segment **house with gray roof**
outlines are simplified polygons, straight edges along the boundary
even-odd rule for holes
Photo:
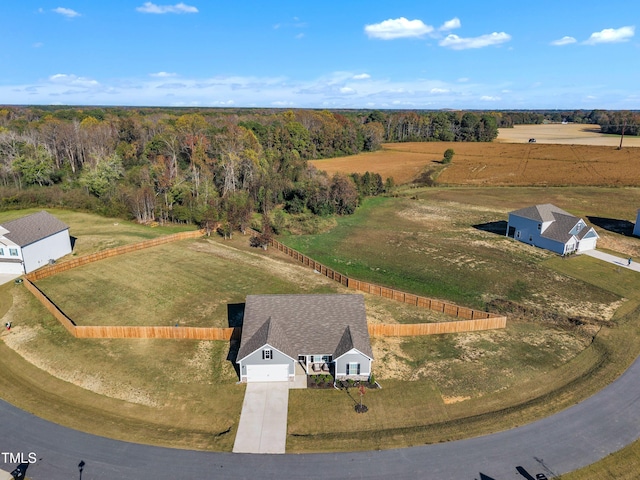
[[[599,237],[593,228],[588,226],[583,219],[576,217],[561,209],[551,204],[542,204],[521,209],[509,213],[509,218],[507,228],[507,236],[528,244],[549,250],[562,255],[595,249]]]
[[[58,259],[72,252],[68,226],[57,218],[45,211],[44,211],[22,217],[15,220],[6,222],[0,225],[0,274],[21,275],[33,271]]]
[[[313,294],[285,295],[249,295],[246,299],[240,347],[237,358],[241,382],[254,382],[287,381],[294,378],[297,364],[307,375],[320,374],[331,374],[337,379],[369,379],[373,357],[367,325],[364,297],[358,294]]]

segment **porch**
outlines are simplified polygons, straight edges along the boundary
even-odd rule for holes
[[[303,368],[307,375],[333,374],[333,363],[331,355],[298,355],[298,364]]]

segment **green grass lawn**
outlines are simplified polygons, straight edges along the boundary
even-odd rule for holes
[[[228,327],[228,305],[244,302],[247,294],[286,293],[325,293],[330,290],[327,282],[301,288],[282,275],[274,275],[266,268],[256,269],[249,254],[239,255],[219,244],[204,239],[175,242],[96,262],[38,281],[37,286],[72,319],[79,325],[126,325],[167,326]]]
[[[496,197],[501,196],[501,201],[494,200],[493,205],[481,206],[467,201],[474,193],[456,188],[457,202],[450,199],[452,193],[447,189],[427,189],[412,197],[368,199],[355,215],[340,218],[335,228],[322,234],[282,237],[281,241],[347,276],[435,298],[440,298],[474,308],[486,308],[494,298],[522,301],[544,308],[554,308],[556,303],[566,305],[569,298],[577,306],[585,300],[607,304],[615,300],[615,294],[571,277],[563,277],[558,282],[558,273],[544,265],[544,260],[555,257],[551,253],[525,245],[488,230],[491,224],[506,223],[504,205],[513,189],[496,189]],[[439,198],[440,193],[449,195],[445,201]]]

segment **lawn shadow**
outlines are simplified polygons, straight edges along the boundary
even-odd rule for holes
[[[507,231],[507,221],[501,220],[500,221],[490,222],[479,224],[474,225],[472,227],[486,232],[504,236]]]
[[[232,336],[229,343],[229,351],[226,359],[231,363],[239,379],[240,379],[240,373],[239,366],[236,362],[238,353],[240,346],[240,341],[244,315],[245,303],[240,303],[236,304],[228,304],[227,308],[228,326],[234,329]]]
[[[624,235],[625,236],[632,236],[635,224],[627,220],[623,220],[608,218],[592,216],[587,216],[588,220],[593,224],[605,230]]]
[[[73,251],[78,237],[70,236],[70,242],[71,250]]]

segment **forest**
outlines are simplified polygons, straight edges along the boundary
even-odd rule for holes
[[[408,112],[289,110],[53,107],[5,107],[0,110],[0,208],[7,209],[31,206],[57,206],[95,211],[107,215],[133,218],[139,222],[175,222],[222,226],[224,232],[247,229],[255,212],[265,215],[343,215],[352,213],[363,196],[380,194],[392,187],[393,179],[383,179],[376,173],[331,177],[309,166],[306,160],[348,155],[380,149],[383,142],[452,140],[457,141],[492,141],[497,135],[497,127],[492,115],[469,112]]]
[[[548,112],[530,111],[500,112],[461,111],[297,110],[261,109],[77,107],[55,106],[13,106],[0,108],[0,210],[32,206],[73,208],[133,219],[141,223],[191,223],[207,226],[220,225],[225,234],[237,230],[245,231],[256,213],[262,214],[274,228],[282,227],[282,216],[311,216],[344,215],[353,213],[364,196],[381,194],[393,187],[393,179],[383,179],[376,173],[330,177],[308,165],[307,160],[349,155],[378,150],[384,142],[418,142],[437,141],[490,142],[497,137],[498,127],[509,127],[517,124],[556,121],[627,123],[627,134],[634,134],[633,123],[638,124],[637,114],[601,111]]]

